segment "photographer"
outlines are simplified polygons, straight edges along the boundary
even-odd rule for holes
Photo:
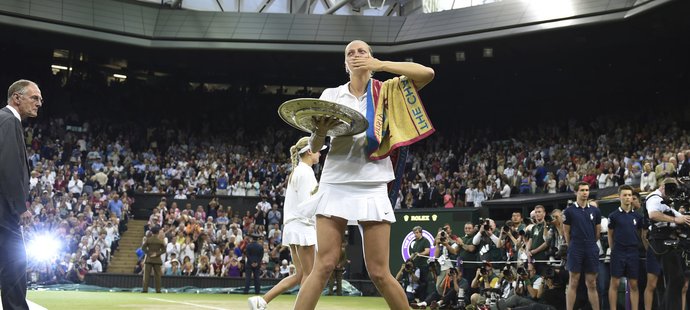
[[[671,246],[663,244],[668,240],[676,239],[674,230],[681,225],[690,225],[690,216],[684,215],[670,207],[666,201],[667,198],[673,198],[679,186],[679,181],[668,178],[663,181],[661,186],[656,190],[647,196],[646,207],[649,217],[652,222],[652,229],[649,235],[650,243],[650,247],[656,255],[657,259],[661,263],[661,267],[664,272],[665,285],[666,289],[664,295],[665,309],[681,309],[682,303],[682,291],[685,281],[684,277],[685,265],[682,256],[682,250]]]
[[[549,217],[550,221],[547,221],[547,238],[549,241],[549,247],[545,254],[549,260],[561,260],[561,263],[548,263],[553,266],[561,266],[566,256],[567,248],[564,235],[562,221],[562,211],[559,209],[554,209]]]
[[[455,236],[451,235],[452,231],[449,224],[444,224],[443,227],[439,228],[437,235],[435,236],[434,243],[435,250],[434,255],[434,259],[436,267],[434,272],[436,281],[435,282],[435,289],[426,297],[424,301],[414,304],[410,306],[423,308],[440,299],[444,296],[443,284],[447,281],[447,277],[450,269],[453,268],[453,262],[450,260],[455,260],[460,247],[455,241]],[[426,293],[425,289],[421,296]]]
[[[434,242],[436,250],[434,254],[436,260],[439,264],[440,270],[437,277],[436,286],[440,286],[440,282],[444,280],[450,269],[452,269],[454,265],[453,260],[456,260],[460,247],[455,241],[455,240],[451,234],[452,230],[448,224],[445,224],[438,232]]]
[[[513,211],[511,218],[511,222],[515,231],[520,238],[519,239],[520,243],[515,246],[516,250],[517,251],[515,255],[518,260],[528,260],[527,249],[527,242],[529,238],[527,232],[527,228],[521,211]]]
[[[490,281],[497,284],[494,284],[491,289],[486,289],[480,294],[474,294],[471,298],[473,305],[482,304],[488,305],[491,310],[502,309],[506,309],[506,305],[501,305],[508,299],[513,300],[517,283],[517,278],[510,264],[506,264],[502,270],[500,276],[495,280]]]
[[[498,247],[502,249],[505,253],[505,259],[509,261],[514,261],[518,259],[518,254],[519,250],[525,245],[523,239],[524,233],[520,235],[512,221],[507,221],[502,228],[498,238],[499,242]]]
[[[439,284],[434,292],[427,297],[424,301],[415,304],[411,304],[411,307],[415,309],[424,309],[428,304],[432,309],[451,306],[451,309],[463,309],[469,300],[467,298],[469,290],[469,285],[467,280],[463,278],[462,268],[451,267],[444,278]]]
[[[489,262],[484,262],[483,266],[477,269],[477,271],[471,283],[471,289],[478,289],[479,293],[474,293],[470,298],[472,305],[476,306],[479,304],[484,304],[486,301],[486,296],[490,296],[492,289],[498,288],[499,284],[499,278],[494,272],[492,264]]]
[[[410,258],[404,263],[403,263],[400,269],[396,275],[396,280],[401,283],[406,294],[408,302],[410,304],[414,302],[419,288],[420,274],[420,269],[416,267]]]
[[[436,278],[436,283],[435,290],[430,293],[424,301],[411,306],[416,307],[425,307],[442,298],[450,291],[448,289],[451,282],[450,272],[455,272],[453,260],[455,260],[460,249],[460,245],[455,241],[460,239],[452,235],[452,230],[449,224],[444,224],[439,230],[434,240],[435,254],[434,252],[435,260],[438,264],[438,272]]]
[[[479,231],[473,238],[472,243],[478,250],[480,260],[485,261],[498,261],[502,259],[503,255],[501,250],[499,247],[499,238],[495,235],[496,223],[491,219],[480,219],[482,224],[480,226]]]
[[[518,285],[516,289],[516,294],[522,296],[529,298],[533,300],[538,300],[543,292],[544,291],[540,291],[543,282],[543,278],[537,273],[534,264],[528,263],[526,267],[520,267],[517,269],[518,277],[519,275]]]
[[[471,288],[475,289],[479,289],[479,294],[483,295],[485,291],[493,288],[497,287],[498,280],[498,276],[494,272],[492,264],[489,262],[485,262],[482,267],[478,269],[471,283]]]
[[[541,296],[539,300],[526,306],[518,306],[511,309],[516,310],[549,310],[564,309],[566,308],[564,296],[565,294],[565,288],[563,284],[562,275],[566,272],[559,268],[557,269],[553,267],[547,267],[544,272],[543,277],[543,282],[539,289],[538,294]]]
[[[85,256],[80,257],[78,262],[74,262],[70,267],[67,272],[67,280],[68,280],[74,283],[83,283],[85,275],[90,271],[87,265],[87,261],[88,257]]]
[[[503,300],[507,299],[511,297],[515,294],[515,290],[517,286],[517,276],[515,272],[510,264],[506,264],[502,270],[500,275],[500,279],[498,283],[500,292],[500,296],[499,300]]]
[[[457,309],[464,309],[465,305],[468,304],[469,287],[469,283],[463,276],[463,272],[462,268],[453,268],[449,274],[451,278],[453,286],[453,289],[448,297],[444,296],[443,304],[455,304]]]
[[[533,264],[529,263],[526,268],[522,266],[518,267],[517,270],[518,277],[514,295],[504,299],[502,299],[497,303],[498,309],[506,309],[530,305],[536,303],[536,300],[542,296],[543,290],[541,289],[543,280],[536,272]]]
[[[516,231],[521,232],[519,231],[524,231],[526,227],[522,214],[520,211],[514,211],[511,216],[511,220],[510,221],[515,229]]]

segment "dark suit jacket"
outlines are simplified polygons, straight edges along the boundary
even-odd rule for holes
[[[678,176],[681,177],[689,176],[690,174],[690,159],[686,159],[681,165],[681,167],[678,173]]]
[[[441,193],[439,187],[435,186],[432,190],[432,188],[429,189],[431,192],[427,194],[430,195],[430,199],[429,204],[426,206],[434,208],[443,207],[443,199],[444,193]]]
[[[251,243],[247,245],[246,251],[247,261],[247,266],[250,266],[252,262],[253,263],[258,263],[257,267],[260,265],[264,255],[264,248],[256,242],[251,242]]]
[[[0,224],[9,223],[18,223],[20,215],[27,210],[26,203],[29,192],[29,171],[26,153],[26,148],[23,135],[23,131],[21,123],[7,107],[3,107],[0,111]]]
[[[163,241],[156,236],[152,236],[147,238],[146,242],[142,245],[142,249],[146,254],[145,263],[150,264],[155,264],[162,265],[161,254],[166,252],[166,247]],[[153,254],[156,254],[156,256],[152,257]]]

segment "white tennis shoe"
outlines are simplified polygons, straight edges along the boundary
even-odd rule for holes
[[[251,297],[248,299],[249,309],[252,310],[263,310],[267,309],[267,304],[265,300],[260,296],[253,296],[255,297]]]

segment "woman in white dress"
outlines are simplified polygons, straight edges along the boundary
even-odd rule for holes
[[[364,258],[369,275],[390,309],[409,309],[405,293],[401,286],[390,273],[389,258],[391,224],[396,221],[392,206],[387,194],[387,183],[395,179],[391,160],[387,157],[377,160],[370,159],[366,150],[367,138],[365,132],[357,135],[332,137],[330,149],[325,162],[317,193],[305,203],[316,209],[317,237],[318,251],[312,272],[300,289],[296,302],[296,309],[314,309],[325,286],[341,255],[341,241],[347,225],[359,225],[363,241]],[[321,99],[337,103],[354,109],[367,116],[368,86],[373,72],[383,71],[400,76],[418,90],[430,82],[434,76],[433,69],[411,62],[382,61],[373,57],[371,47],[365,42],[356,40],[349,43],[345,49],[345,68],[349,76],[349,82],[336,88],[328,88],[321,94]],[[338,123],[328,117],[315,120],[316,128],[312,134],[310,144],[312,150],[317,150],[324,144],[326,132]],[[398,104],[403,102],[389,102],[389,104]]]
[[[314,260],[316,239],[315,219],[314,210],[305,209],[299,205],[314,193],[318,184],[312,166],[319,162],[320,152],[311,152],[309,145],[309,137],[303,137],[294,145],[290,149],[292,165],[292,171],[288,178],[284,207],[284,229],[282,243],[289,245],[294,264],[296,268],[296,273],[283,279],[262,297],[257,295],[248,299],[249,305],[251,310],[265,309],[267,304],[276,297],[291,288],[304,282],[311,272]]]

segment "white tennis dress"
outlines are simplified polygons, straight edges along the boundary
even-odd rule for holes
[[[314,209],[316,214],[330,217],[331,216],[347,219],[349,225],[356,225],[358,221],[386,221],[392,223],[396,221],[387,191],[387,183],[394,179],[393,167],[389,157],[379,160],[370,160],[366,153],[366,134],[362,133],[353,136],[346,136],[332,137],[330,149],[326,157],[318,192],[313,196],[303,203],[306,209]],[[367,106],[366,99],[366,94],[358,98],[349,92],[348,83],[335,88],[326,89],[322,94],[320,99],[338,103],[356,110],[365,115]]]
[[[288,184],[285,196],[284,211],[284,222],[282,243],[303,246],[316,245],[315,217],[313,209],[307,210],[298,204],[308,199],[318,183],[314,175],[313,169],[308,165],[300,161],[294,171]]]

